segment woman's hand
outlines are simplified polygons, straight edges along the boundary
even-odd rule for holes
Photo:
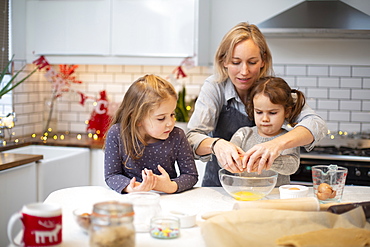
[[[280,155],[281,151],[279,145],[277,145],[273,140],[268,142],[257,144],[246,152],[244,155],[243,159],[243,163],[246,168],[247,172],[253,172],[257,171],[259,175],[263,171],[261,170],[266,170],[270,169],[275,159]]]
[[[132,192],[149,191],[154,189],[157,183],[157,178],[155,174],[153,174],[152,170],[149,170],[145,168],[146,169],[142,170],[142,176],[143,180],[141,183],[136,181],[136,178],[134,177],[130,180],[130,184],[124,189],[124,192],[128,192],[126,193]]]
[[[247,170],[247,172],[254,172],[258,172],[258,168],[260,160],[260,158],[257,159],[253,165],[251,165],[251,169],[248,171],[247,168],[248,156],[244,156],[242,162],[246,168],[245,170]]]
[[[167,193],[173,193],[177,191],[178,187],[177,183],[171,180],[168,174],[164,168],[162,166],[158,165],[158,169],[161,174],[162,175],[155,175],[157,179],[157,182],[155,188],[154,186],[154,190],[161,191]]]
[[[280,155],[283,150],[295,147],[302,146],[312,143],[314,141],[314,137],[310,131],[306,128],[302,126],[297,126],[292,130],[286,133],[267,142],[258,144],[253,147],[245,153],[245,160],[243,160],[243,164],[245,164],[248,172],[251,172],[252,170],[257,168],[258,173],[262,173],[262,170],[266,170],[270,169],[272,165],[276,158]]]
[[[244,171],[246,167],[243,167],[242,158],[244,155],[244,151],[239,147],[223,139],[222,139],[218,141],[217,141],[213,148],[214,152],[221,167],[222,167],[231,172],[235,173],[239,173]]]

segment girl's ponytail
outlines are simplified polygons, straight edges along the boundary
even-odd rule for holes
[[[287,120],[292,127],[293,127],[297,124],[296,122],[297,118],[301,112],[306,102],[304,94],[300,91],[292,88],[291,93],[295,93],[296,97],[295,98],[294,103],[291,108],[291,112],[290,115]]]

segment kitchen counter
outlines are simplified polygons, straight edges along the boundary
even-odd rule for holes
[[[43,155],[10,154],[5,154],[1,152],[20,147],[31,145],[44,145],[53,146],[76,147],[86,147],[92,149],[100,149],[104,146],[104,141],[102,138],[95,140],[87,136],[86,134],[82,135],[80,139],[77,138],[78,133],[67,133],[63,135],[64,139],[60,138],[61,134],[58,134],[56,139],[49,138],[45,141],[41,140],[40,136],[36,137],[19,138],[17,142],[8,142],[4,145],[0,146],[0,171],[22,165],[42,159],[43,159]]]
[[[171,246],[187,246],[207,246],[201,234],[199,224],[203,221],[201,217],[204,213],[218,211],[227,211],[231,210],[237,201],[232,198],[226,193],[222,187],[196,187],[194,189],[177,194],[161,194],[160,201],[163,213],[167,213],[173,210],[197,214],[197,226],[190,228],[184,228],[180,229],[180,237],[176,239],[166,240],[154,239],[147,233],[136,233],[136,247],[147,246],[158,246],[162,247]],[[45,200],[46,203],[57,203],[62,206],[63,218],[63,242],[62,247],[89,246],[89,238],[87,234],[82,231],[74,220],[72,211],[77,208],[91,207],[94,203],[102,201],[116,200],[120,201],[124,200],[126,195],[122,195],[104,187],[96,186],[85,186],[81,187],[76,187],[59,190],[52,193]],[[343,196],[343,202],[351,202],[370,201],[370,187],[362,186],[345,186]],[[265,199],[279,199],[279,191],[276,187]],[[310,186],[309,196],[313,196],[313,190]]]
[[[39,160],[43,159],[43,155],[38,155],[22,154],[4,153],[0,153],[0,171],[3,170],[11,168],[30,163],[35,162]]]

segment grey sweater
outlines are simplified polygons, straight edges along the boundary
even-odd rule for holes
[[[279,173],[277,182],[276,186],[278,186],[286,184],[290,184],[290,175],[296,172],[299,166],[300,162],[300,147],[297,147],[284,150],[279,157],[276,158],[270,169]],[[256,126],[252,127],[243,127],[238,130],[233,136],[230,141],[232,143],[240,147],[245,151],[249,150],[251,148],[255,145],[261,143],[269,141],[288,132],[284,129],[279,135],[269,138],[263,137],[258,134],[257,127]]]

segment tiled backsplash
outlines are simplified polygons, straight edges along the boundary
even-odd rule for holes
[[[328,126],[331,131],[341,130],[351,132],[370,131],[370,66],[301,65],[279,64],[274,66],[276,75],[284,78],[291,86],[304,92],[307,98],[308,104],[320,114],[327,122]],[[82,81],[82,84],[72,86],[75,91],[81,91],[88,97],[98,98],[100,91],[106,90],[112,109],[120,103],[126,90],[134,80],[143,75],[153,73],[168,79],[175,68],[174,66],[142,66],[110,65],[81,65],[75,70],[77,79]],[[45,79],[45,72],[41,71],[33,75],[29,80],[14,91],[14,109],[17,114],[16,126],[13,130],[15,137],[25,136],[42,132],[45,116],[48,110],[46,103],[51,96],[50,89],[52,84]],[[57,131],[67,131],[85,133],[86,129],[85,121],[89,119],[93,109],[93,100],[87,100],[84,106],[79,103],[79,95],[75,93],[69,93],[59,98],[54,114],[57,119]],[[180,82],[186,84],[188,98],[195,98],[199,92],[205,78],[212,74],[212,67],[195,67],[184,71],[188,76]],[[35,65],[28,65],[30,71]]]

